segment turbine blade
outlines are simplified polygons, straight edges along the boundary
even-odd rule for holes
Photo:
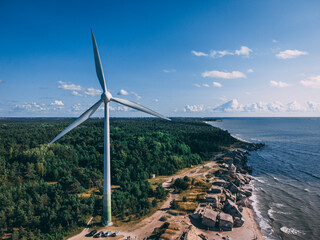
[[[94,56],[95,64],[96,73],[103,91],[104,92],[108,91],[107,90],[106,83],[105,84],[105,79],[101,62],[97,46],[96,42],[92,29],[91,30],[91,31],[93,47]]]
[[[159,117],[163,119],[171,121],[172,120],[160,114],[137,103],[124,99],[116,98],[112,97],[111,100],[121,104],[135,109],[152,115]]]
[[[50,142],[49,145],[50,145],[59,139],[73,129],[79,125],[83,122],[87,120],[99,107],[103,101],[101,98],[100,100],[91,107],[85,112],[77,119],[71,124],[66,128]]]

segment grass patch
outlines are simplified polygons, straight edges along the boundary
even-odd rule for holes
[[[54,185],[58,183],[59,182],[47,182],[47,184],[52,185]]]
[[[157,210],[159,210],[164,203],[167,199],[166,197],[164,200],[158,202],[156,206],[150,209],[149,213],[148,213],[142,217],[138,217],[134,215],[130,215],[125,217],[126,218],[122,220],[118,217],[113,217],[113,226],[118,228],[123,231],[126,230],[133,228],[134,226],[142,221],[147,218],[154,214]]]
[[[197,202],[181,202],[177,203],[179,204],[179,210],[181,210],[187,212],[195,212],[193,211],[197,208],[198,204]]]
[[[199,173],[203,173],[208,172],[211,168],[207,166],[203,166],[203,168],[202,168],[197,172]]]
[[[100,192],[98,188],[91,188],[86,192],[77,194],[78,198],[79,197],[89,198],[92,194],[100,195]]]
[[[159,184],[160,185],[161,185],[168,180],[168,177],[160,176],[159,177],[148,179],[148,181],[150,184],[153,190],[155,190]]]

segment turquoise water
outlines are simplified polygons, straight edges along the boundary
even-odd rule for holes
[[[253,204],[257,220],[266,239],[320,239],[320,118],[229,118],[219,122],[211,122],[212,125],[228,130],[234,136],[250,142],[263,142],[267,145],[262,149],[256,152],[252,152],[249,158],[249,165],[253,165],[253,175],[255,179],[253,182],[254,189]]]

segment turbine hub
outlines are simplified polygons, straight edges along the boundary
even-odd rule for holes
[[[102,92],[101,99],[103,99],[105,103],[106,103],[110,102],[112,97],[111,93],[107,91],[107,92],[103,93]]]

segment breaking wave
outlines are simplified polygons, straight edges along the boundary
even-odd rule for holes
[[[294,228],[289,228],[285,226],[284,226],[280,228],[281,232],[292,235],[295,235],[300,236],[305,234],[305,233],[301,231]]]
[[[279,214],[286,215],[290,213],[280,211],[274,210],[272,206],[267,212],[268,216],[270,219],[274,219],[274,214]]]

